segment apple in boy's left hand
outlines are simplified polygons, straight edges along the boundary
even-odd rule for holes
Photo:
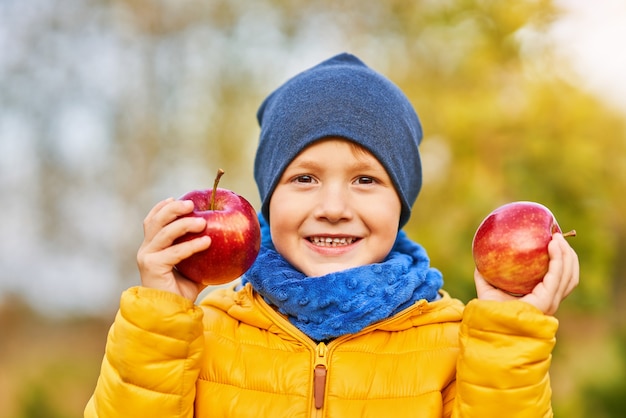
[[[211,237],[211,244],[208,249],[194,254],[178,263],[175,268],[187,278],[204,285],[214,285],[227,283],[239,277],[248,270],[255,260],[259,252],[261,239],[260,227],[256,212],[250,203],[243,197],[227,189],[216,188],[223,171],[220,168],[213,189],[195,190],[183,195],[179,200],[191,200],[194,204],[194,210],[188,216],[200,217],[206,220],[206,229],[199,233],[188,233],[177,239],[175,243],[186,241],[205,235]]]
[[[555,233],[562,232],[552,212],[545,206],[535,202],[518,201],[506,204],[494,210],[480,224],[475,234],[472,244],[472,251],[477,270],[487,282],[493,286],[510,294],[520,296],[532,292],[535,286],[541,281],[548,270],[549,260],[548,245]],[[575,236],[576,231],[569,231],[562,236]]]

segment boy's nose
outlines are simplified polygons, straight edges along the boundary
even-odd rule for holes
[[[353,213],[351,206],[349,194],[344,188],[336,186],[329,186],[323,188],[322,192],[319,195],[319,199],[316,206],[315,212],[315,217],[319,219],[325,219],[330,222],[334,223],[343,220],[352,219]]]

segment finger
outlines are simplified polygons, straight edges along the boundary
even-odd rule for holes
[[[486,281],[480,272],[476,269],[474,271],[474,279],[477,292],[477,293],[480,298],[480,295],[491,290],[492,289],[496,289],[496,288]]]
[[[138,252],[137,262],[142,275],[149,278],[155,278],[164,277],[171,274],[175,266],[183,260],[198,252],[208,249],[211,244],[211,239],[207,236],[201,236],[201,237],[173,245],[157,251],[151,251],[143,249]]]
[[[548,270],[543,280],[546,289],[549,293],[554,295],[559,294],[564,281],[566,269],[564,245],[567,245],[562,235],[557,233],[553,235],[553,237],[548,246],[549,259]]]
[[[474,275],[474,279],[478,298],[484,300],[491,300],[504,301],[518,299],[514,296],[495,287],[485,280],[479,271],[475,268]]]
[[[556,311],[561,298],[559,291],[561,279],[563,271],[563,255],[561,249],[561,244],[558,239],[553,239],[548,245],[549,260],[548,269],[542,280],[534,288],[531,293],[524,296],[521,300],[525,301],[535,306],[545,314],[551,315]]]
[[[181,217],[183,218],[178,218],[163,227],[156,233],[149,246],[154,251],[159,251],[171,246],[178,239],[189,233],[198,233],[203,231],[206,227],[206,221],[204,218],[194,217]]]
[[[555,242],[558,244],[563,262],[562,263],[563,268],[561,276],[560,286],[558,291],[558,295],[561,300],[568,296],[578,284],[579,278],[579,267],[578,256],[561,234],[556,234],[554,238]]]
[[[183,217],[167,225],[156,232],[153,237],[146,236],[137,253],[137,262],[140,269],[151,270],[155,269],[166,272],[172,269],[174,265],[180,261],[180,258],[185,256],[176,256],[176,249],[173,254],[164,251],[171,247],[175,240],[179,237],[187,233],[194,233],[201,232],[206,226],[206,222],[203,218],[189,217]]]
[[[562,260],[562,267],[561,278],[559,282],[559,286],[557,294],[559,298],[559,303],[565,296],[568,288],[571,281],[572,275],[572,269],[570,253],[568,244],[565,240],[561,234],[555,234],[553,239],[557,245],[560,252],[560,256]]]
[[[579,261],[576,252],[572,249],[566,241],[563,246],[564,269],[563,274],[563,282],[560,291],[562,300],[564,299],[579,285]]]
[[[156,205],[145,219],[144,222],[144,236],[148,239],[150,239],[164,227],[179,218],[192,212],[194,207],[193,202],[186,200],[188,201],[175,200],[170,198]]]
[[[576,254],[561,234],[557,233],[553,237],[552,241],[548,244],[548,251],[550,256],[549,269],[542,282],[539,283],[528,298],[534,299],[534,304],[546,314],[551,315],[555,314],[561,303],[577,285],[578,281],[578,260]]]
[[[199,237],[191,240],[178,243],[165,250],[168,254],[173,265],[175,265],[195,254],[209,248],[212,242],[210,236],[203,235]]]
[[[170,197],[167,198],[157,203],[149,212],[146,216],[146,218],[151,218],[158,212],[166,205],[171,202],[174,201],[174,198]]]
[[[175,265],[188,258],[195,253],[208,249],[211,244],[211,238],[207,236],[202,236],[197,238],[170,246],[160,251],[147,254],[144,258],[145,263],[149,265],[152,264],[158,267],[156,269],[164,269],[169,272],[173,269]]]
[[[144,234],[145,236],[149,227],[156,215],[158,213],[168,204],[175,200],[171,197],[156,203],[158,204],[154,205],[143,220]]]
[[[566,293],[568,295],[579,285],[580,281],[580,268],[579,259],[577,253],[572,249],[570,249],[571,254],[572,266],[572,280],[571,280]]]

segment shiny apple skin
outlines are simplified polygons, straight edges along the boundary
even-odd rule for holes
[[[225,284],[238,278],[246,272],[254,262],[259,252],[261,240],[260,227],[256,212],[250,203],[243,197],[227,189],[217,188],[214,210],[210,210],[212,189],[200,190],[194,190],[182,196],[179,200],[191,200],[194,204],[194,211],[187,216],[203,217],[207,223],[206,229],[199,233],[189,233],[177,239],[175,243],[186,241],[205,235],[210,236],[212,241],[208,249],[194,254],[176,265],[176,269],[186,277],[204,285],[214,285]]]
[[[535,202],[520,201],[506,204],[491,212],[480,224],[475,234],[472,245],[473,257],[477,268],[485,280],[495,287],[515,295],[524,295],[530,293],[543,278],[548,271],[549,257],[547,247],[554,233],[562,232],[552,212],[545,206]]]

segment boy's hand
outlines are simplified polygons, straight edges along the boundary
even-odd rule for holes
[[[479,299],[504,301],[509,300],[520,300],[529,303],[548,315],[554,315],[560,304],[573,290],[579,284],[579,264],[578,257],[575,252],[560,233],[556,233],[548,246],[548,251],[550,256],[549,269],[542,282],[536,285],[532,292],[520,297],[513,296],[494,287],[487,283],[479,272],[475,269],[474,276],[477,292]]]
[[[156,204],[143,221],[144,239],[137,253],[137,262],[143,286],[172,292],[195,302],[198,295],[206,286],[192,281],[181,275],[174,267],[182,260],[197,252],[207,249],[211,245],[210,237],[203,237],[173,245],[174,240],[189,232],[200,232],[206,228],[206,220],[196,217],[180,217],[191,212],[194,207],[193,202],[177,200],[169,198]]]

